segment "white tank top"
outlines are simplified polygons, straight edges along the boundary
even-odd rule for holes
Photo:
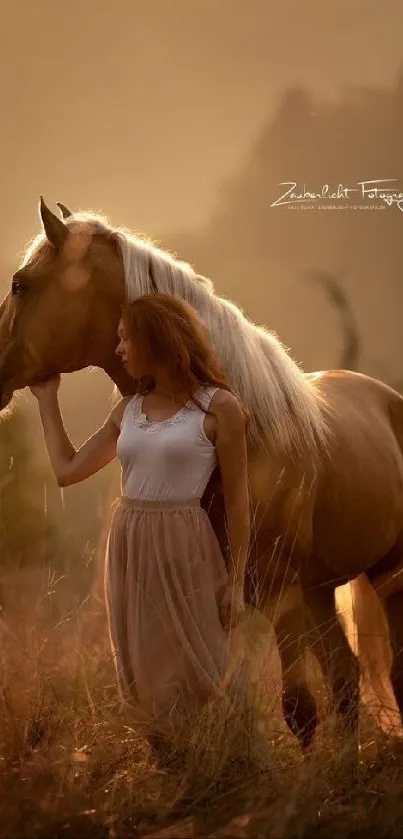
[[[213,471],[218,462],[215,447],[207,437],[204,430],[205,413],[189,399],[186,406],[167,419],[160,421],[148,421],[142,410],[143,396],[136,394],[126,405],[123,415],[117,445],[117,456],[122,468],[121,494],[127,497],[148,500],[184,500],[201,498]],[[207,410],[215,391],[219,388],[212,386],[201,386],[196,393],[198,400]]]

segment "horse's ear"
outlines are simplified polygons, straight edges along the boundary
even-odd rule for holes
[[[60,250],[68,235],[68,229],[64,223],[47,207],[42,196],[41,195],[39,210],[45,234],[53,246]]]
[[[55,202],[61,211],[62,215],[62,218],[65,219],[71,217],[73,214],[65,205],[59,202]]]

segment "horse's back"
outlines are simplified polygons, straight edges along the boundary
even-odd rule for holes
[[[333,568],[351,577],[367,569],[390,549],[403,528],[403,397],[385,384],[363,374],[336,370],[315,374],[315,386],[326,403],[331,433],[327,452],[322,455],[314,523],[314,553],[331,561]]]
[[[334,399],[343,399],[355,392],[357,399],[367,398],[370,394],[375,401],[379,401],[382,405],[386,402],[395,402],[403,407],[403,396],[387,384],[366,374],[348,370],[332,369],[329,370],[307,373],[306,378],[315,382],[318,389],[324,396],[332,401]]]
[[[315,387],[326,403],[332,433],[330,443],[330,450],[337,448],[338,437],[344,447],[347,443],[354,447],[355,452],[377,440],[383,446],[401,441],[403,429],[403,396],[386,384],[369,376],[351,371],[332,370],[315,374]]]

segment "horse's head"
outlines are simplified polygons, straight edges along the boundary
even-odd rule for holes
[[[102,367],[118,385],[121,392],[133,392],[133,384],[114,352],[117,344],[117,328],[125,292],[123,267],[116,243],[112,236],[94,232],[89,222],[74,220],[67,208],[60,204],[63,220],[50,211],[41,197],[40,209],[43,231],[29,247],[21,267],[13,276],[11,288],[0,306],[0,411],[9,403],[14,392],[53,374],[71,372],[90,366]]]

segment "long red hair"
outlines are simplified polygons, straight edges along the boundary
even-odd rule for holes
[[[122,312],[122,320],[129,337],[134,343],[139,354],[166,368],[172,380],[175,391],[185,393],[187,398],[183,400],[183,405],[191,398],[201,409],[205,410],[194,395],[194,391],[202,385],[214,385],[231,393],[238,399],[245,418],[246,427],[249,423],[250,415],[233,390],[218,359],[206,327],[195,309],[183,299],[167,294],[158,292],[141,296],[134,301],[124,305]],[[138,391],[144,393],[153,389],[155,385],[141,379],[138,383]]]

